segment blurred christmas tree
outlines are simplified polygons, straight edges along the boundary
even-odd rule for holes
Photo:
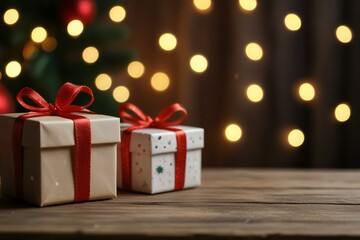
[[[94,111],[112,115],[116,114],[118,104],[107,89],[111,87],[111,79],[105,73],[117,72],[132,60],[133,54],[131,50],[121,49],[121,44],[128,34],[127,28],[120,23],[125,16],[125,10],[121,7],[122,1],[114,0],[64,0],[60,1],[48,0],[37,0],[25,1],[5,0],[0,2],[0,12],[3,18],[0,24],[0,113],[8,111],[16,94],[21,88],[28,86],[39,92],[47,101],[54,102],[58,89],[66,82],[89,86],[93,90],[95,97],[95,103],[89,108]],[[8,92],[12,95],[10,99]]]

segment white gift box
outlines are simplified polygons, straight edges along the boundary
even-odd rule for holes
[[[152,194],[170,191],[173,191],[175,187],[175,153],[177,150],[177,144],[175,132],[167,130],[151,128],[145,128],[132,131],[130,143],[131,167],[131,178],[132,190]],[[184,188],[191,188],[201,185],[201,152],[204,145],[204,130],[200,128],[185,126],[175,126],[172,128],[182,129],[186,134],[187,150],[186,155],[185,178]],[[118,145],[118,168],[117,183],[119,188],[122,188],[122,170],[120,144]],[[131,125],[126,124],[121,124],[121,130],[123,131]]]
[[[56,116],[43,116],[26,119],[23,126],[23,135],[21,144],[23,148],[23,192],[24,200],[39,206],[69,203],[74,201],[74,186],[73,165],[72,161],[74,145],[74,125],[72,120]],[[90,120],[91,128],[91,159],[90,182],[90,200],[94,200],[107,199],[116,197],[116,163],[117,145],[120,141],[120,127],[119,118],[95,114],[85,114],[75,113],[86,117]],[[0,156],[2,184],[2,195],[10,197],[16,197],[16,192],[14,174],[14,166],[11,141],[12,137],[12,131],[15,118],[22,114],[17,113],[0,115]]]

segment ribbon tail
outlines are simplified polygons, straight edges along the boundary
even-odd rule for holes
[[[132,178],[131,173],[132,169],[131,169],[130,148],[131,131],[124,130],[121,143],[121,154],[122,180],[122,184],[123,188],[127,190],[131,190],[132,188],[132,184],[131,182]]]
[[[176,136],[177,144],[177,150],[175,154],[175,191],[178,190],[184,189],[185,182],[186,162],[187,145],[186,140],[186,135],[184,131],[180,129],[170,129],[175,132]]]

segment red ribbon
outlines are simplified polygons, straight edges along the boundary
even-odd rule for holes
[[[184,188],[185,180],[186,153],[187,149],[186,142],[186,135],[184,131],[180,129],[172,128],[170,127],[181,124],[186,119],[187,115],[186,109],[177,103],[171,105],[165,108],[158,114],[154,120],[133,104],[129,103],[125,103],[118,108],[119,115],[125,122],[134,125],[124,130],[121,143],[121,155],[122,177],[122,184],[124,189],[130,190],[132,189],[131,178],[131,163],[130,146],[131,132],[137,129],[150,128],[156,128],[163,129],[175,132],[177,143],[177,151],[175,154],[175,190],[179,190]],[[170,119],[177,113],[181,113],[180,118],[170,121]]]
[[[34,117],[54,115],[70,119],[74,121],[74,134],[75,144],[73,165],[75,188],[74,202],[77,202],[89,200],[90,194],[90,175],[91,153],[91,130],[90,121],[88,118],[81,116],[72,114],[72,112],[80,112],[93,113],[86,109],[95,100],[91,89],[85,86],[79,86],[69,83],[65,83],[58,92],[55,102],[55,106],[49,103],[38,93],[32,89],[27,87],[23,88],[17,95],[17,101],[25,108],[31,111],[31,112],[23,114],[16,118],[13,129],[12,139],[12,143],[15,174],[16,193],[19,198],[23,198],[23,163],[21,142],[22,138],[23,126],[25,119]],[[83,106],[76,105],[72,105],[72,103],[78,95],[80,93],[87,93],[91,98],[87,104]],[[35,102],[35,106],[28,104],[24,101],[24,96]]]

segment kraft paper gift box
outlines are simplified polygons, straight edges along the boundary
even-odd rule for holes
[[[21,143],[23,148],[23,196],[24,200],[39,206],[43,206],[74,202],[74,196],[73,152],[74,148],[74,125],[73,120],[56,116],[41,116],[26,119],[23,126],[23,134]],[[84,116],[90,120],[91,130],[91,155],[90,178],[90,196],[89,200],[94,200],[107,199],[116,197],[116,163],[117,145],[120,140],[120,127],[119,118],[95,114],[74,113],[74,114]],[[4,196],[13,197],[17,197],[14,175],[14,167],[11,138],[12,140],[12,130],[15,118],[22,114],[17,113],[0,115],[0,154],[2,185],[2,192]]]
[[[170,191],[173,191],[175,187],[175,153],[177,150],[177,144],[175,132],[156,128],[143,128],[131,132],[130,148],[129,146],[131,158],[131,190],[141,192],[152,194]],[[204,130],[200,128],[185,126],[175,126],[171,128],[181,129],[185,132],[187,148],[186,155],[185,176],[184,189],[199,186],[201,183],[201,152],[204,145]],[[117,182],[119,188],[123,188],[122,179],[122,164],[120,144],[118,145],[118,173]],[[122,132],[131,125],[128,124],[121,124],[121,130]]]

